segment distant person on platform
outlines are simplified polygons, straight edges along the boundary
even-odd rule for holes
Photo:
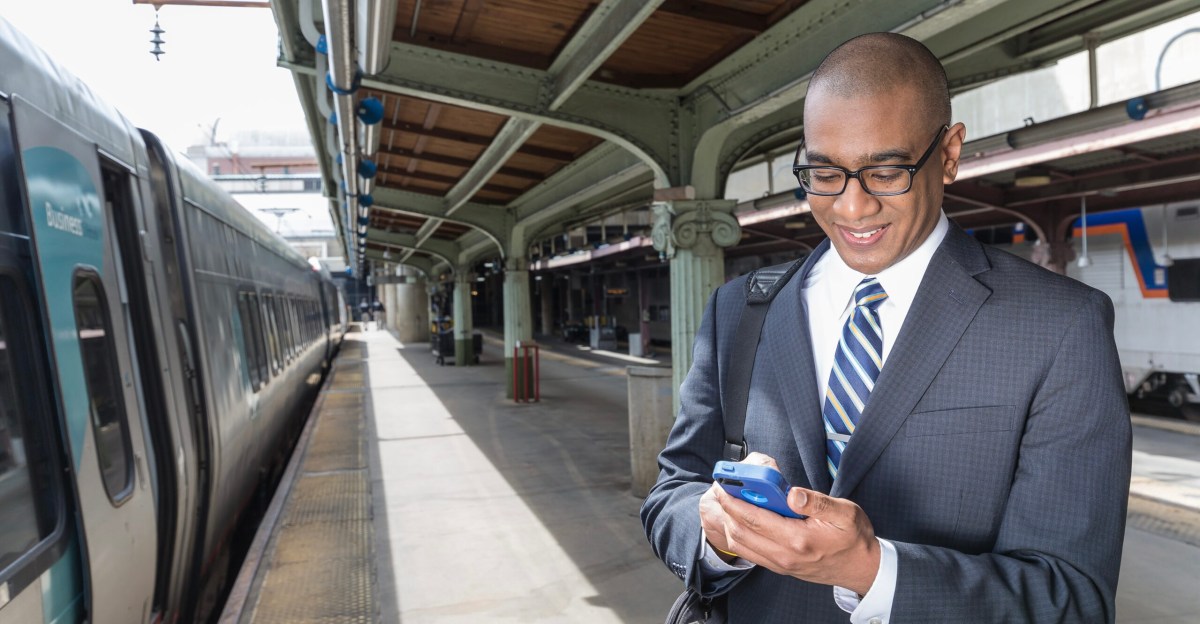
[[[370,305],[365,297],[360,300],[359,308],[360,310],[360,319],[364,331],[370,330],[371,314]]]
[[[733,339],[746,298],[742,278],[715,291],[694,341],[694,362],[680,390],[681,408],[660,461],[662,471],[641,512],[654,552],[688,585],[720,600],[732,622],[1113,622],[1132,457],[1130,423],[1114,340],[1112,303],[1102,292],[980,243],[948,220],[942,209],[944,186],[955,181],[965,135],[964,124],[952,122],[946,74],[934,55],[913,38],[878,32],[852,39],[831,52],[813,75],[804,104],[804,142],[795,167],[816,221],[828,236],[770,304],[754,364],[745,426],[748,462],[776,466],[791,485],[787,504],[808,519],[791,519],[733,497],[712,483],[711,474],[723,451],[723,402]]]
[[[374,320],[376,329],[382,327],[385,319],[385,309],[381,302],[375,299],[372,304],[372,319]]]

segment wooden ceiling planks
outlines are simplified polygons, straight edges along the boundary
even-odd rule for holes
[[[579,27],[590,13],[589,0],[489,0],[484,2],[471,34],[471,40],[484,45],[493,46],[550,57],[564,45],[569,35]]]
[[[604,141],[598,137],[567,129],[543,124],[526,142],[488,181],[474,199],[483,202],[510,202],[588,151]],[[554,160],[533,155],[544,151],[565,153],[568,158]]]
[[[749,42],[803,4],[806,0],[760,0],[756,1],[728,0],[667,0],[602,66],[594,78],[636,88],[677,88],[685,85]]]
[[[594,79],[636,88],[683,86],[805,3],[808,0],[667,0],[605,63]],[[399,5],[395,39],[402,42],[544,70],[549,66],[594,10],[595,0],[452,0],[423,2],[414,35],[410,35],[415,0],[403,0]]]
[[[593,79],[635,87],[678,87],[686,84],[803,4],[807,0],[667,0],[602,66]],[[595,0],[425,0],[418,5],[417,0],[399,0],[393,38],[397,41],[546,70],[595,9]],[[380,186],[442,196],[468,173],[507,121],[506,116],[373,90],[367,92],[383,100],[385,113],[380,151]],[[604,141],[594,136],[544,124],[484,185],[472,199],[485,204],[507,204]],[[450,236],[459,229],[442,226],[437,236]]]

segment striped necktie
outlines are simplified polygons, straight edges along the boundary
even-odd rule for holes
[[[859,284],[854,293],[855,305],[844,327],[836,350],[822,411],[827,440],[827,460],[831,476],[836,480],[842,455],[856,427],[882,367],[883,335],[877,309],[888,296],[875,277],[867,277]]]

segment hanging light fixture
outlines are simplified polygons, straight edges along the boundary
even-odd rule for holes
[[[1091,266],[1092,263],[1088,254],[1087,218],[1087,207],[1086,196],[1081,197],[1082,245],[1082,252],[1077,261],[1078,268],[1085,268]]]
[[[161,35],[166,31],[159,26],[158,11],[156,7],[155,16],[155,26],[149,31],[154,35],[150,42],[155,46],[151,49],[150,53],[155,56],[157,62],[160,60],[161,55],[166,53],[160,46],[166,41],[162,39]]]

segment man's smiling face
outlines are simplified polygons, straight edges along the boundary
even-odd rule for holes
[[[907,193],[891,196],[874,196],[865,192],[857,179],[848,180],[845,192],[836,196],[809,195],[808,200],[814,217],[848,266],[866,275],[875,275],[909,255],[927,238],[936,225],[940,214],[944,185],[954,180],[964,129],[959,123],[943,134],[937,121],[928,120],[918,93],[912,88],[897,88],[884,95],[842,97],[822,88],[810,90],[805,107],[805,149],[808,164],[840,166],[852,171],[868,165],[914,165],[937,135],[937,143],[925,164],[913,178],[912,187]]]

